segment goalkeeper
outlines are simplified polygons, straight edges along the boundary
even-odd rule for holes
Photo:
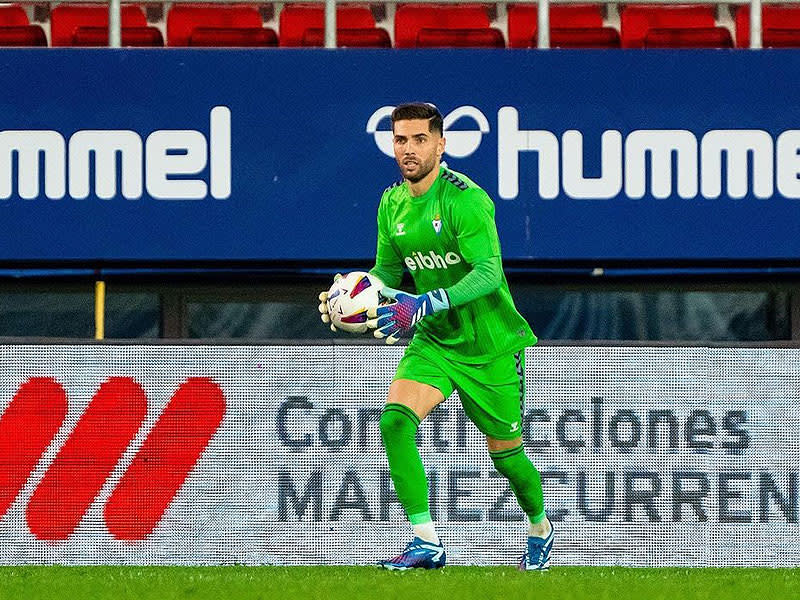
[[[457,390],[467,416],[486,437],[489,454],[497,470],[508,479],[518,502],[530,520],[527,545],[519,567],[526,570],[547,570],[554,530],[545,514],[540,475],[523,450],[521,434],[525,394],[525,348],[536,343],[536,337],[515,307],[503,271],[493,203],[487,193],[465,176],[440,165],[445,146],[442,116],[433,104],[411,103],[398,106],[392,113],[394,154],[404,179],[384,191],[378,211],[378,238],[376,262],[371,272],[386,284],[383,294],[396,302],[378,308],[368,324],[375,329],[374,335],[390,343],[413,335],[394,376],[380,421],[381,435],[397,495],[413,527],[414,538],[400,555],[378,563],[387,569],[436,568],[445,565],[445,552],[429,513],[428,482],[415,441],[417,427],[433,408]],[[400,284],[404,268],[411,272],[417,295],[392,289]],[[323,321],[329,322],[324,292],[320,296]]]

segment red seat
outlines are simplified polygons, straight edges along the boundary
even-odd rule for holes
[[[5,6],[0,6],[0,26],[22,26],[29,25],[29,20],[26,12],[20,5],[7,5]]]
[[[782,29],[777,28],[773,29],[767,29],[762,32],[762,46],[766,48],[795,48],[800,47],[800,28],[796,29]]]
[[[402,48],[415,47],[420,30],[425,28],[440,29],[483,29],[491,27],[487,8],[482,5],[449,5],[419,4],[406,4],[398,7],[395,16],[395,47]]]
[[[155,27],[122,27],[121,32],[121,47],[163,47],[164,41],[160,30]],[[73,35],[71,43],[72,46],[90,47],[109,46],[109,27],[78,27]]]
[[[44,30],[39,25],[31,25],[26,12],[20,5],[0,6],[0,46],[5,47],[47,46],[47,39]]]
[[[645,37],[644,48],[733,48],[733,40],[730,33],[727,29],[719,27],[711,28],[681,28],[649,29]]]
[[[96,4],[88,5],[60,4],[51,11],[51,46],[68,46],[72,44],[73,37],[78,27],[98,27],[107,28],[109,24],[108,17],[108,6]],[[121,24],[123,28],[134,27],[147,27],[147,21],[144,13],[139,6],[126,5],[121,7]]]
[[[355,28],[337,29],[337,47],[372,47],[391,48],[391,40],[389,34],[385,29],[379,28]],[[308,47],[320,47],[324,45],[324,29],[320,28],[310,28],[305,30],[302,41],[302,45]]]
[[[280,11],[279,22],[279,38],[281,46],[302,46],[304,34],[308,29],[324,29],[324,8],[320,5],[289,4]],[[368,29],[375,28],[375,20],[369,8],[365,6],[339,5],[336,11],[337,35],[341,29]]]
[[[189,46],[198,47],[276,47],[278,43],[278,38],[274,30],[266,28],[215,28],[197,27],[192,32],[189,39]]]
[[[768,46],[764,40],[772,35],[768,31],[773,29],[788,30],[800,30],[800,6],[785,6],[763,5],[762,10],[762,46]],[[750,7],[746,5],[738,8],[735,15],[736,46],[744,48],[750,46]],[[791,34],[782,33],[773,35],[774,42],[781,43],[787,43],[791,41]]]
[[[551,39],[552,41],[552,29],[570,29],[599,28],[603,27],[603,20],[602,9],[596,5],[550,5],[550,15]],[[534,38],[538,22],[538,9],[536,5],[510,5],[508,9],[508,25],[509,47],[517,47],[526,48],[531,46],[531,39]]]
[[[15,26],[0,26],[0,47],[26,47],[35,46],[47,47],[47,39],[44,31],[39,25],[17,25]]]
[[[620,37],[618,31],[611,27],[599,27],[595,28],[558,28],[550,30],[550,48],[584,49],[597,48],[620,48]],[[537,33],[535,31],[530,43],[531,47],[537,47]]]
[[[419,31],[416,42],[416,47],[434,47],[438,48],[457,47],[471,48],[484,47],[505,48],[505,41],[502,34],[498,29],[488,27],[486,28],[458,29],[424,28]]]
[[[167,16],[167,40],[168,46],[187,46],[194,29],[199,27],[210,28],[237,29],[255,29],[262,28],[262,18],[256,6],[250,5],[219,5],[197,4],[173,4]]]
[[[623,48],[640,48],[644,46],[645,38],[649,29],[656,29],[679,28],[683,29],[694,28],[714,28],[716,24],[713,5],[696,5],[660,7],[637,5],[628,5],[621,10],[621,44]]]

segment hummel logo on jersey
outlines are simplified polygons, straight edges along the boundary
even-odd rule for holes
[[[455,252],[447,252],[444,257],[431,250],[427,255],[420,252],[412,252],[411,256],[404,257],[405,266],[411,271],[429,269],[447,269],[451,266],[462,262],[462,258]]]
[[[404,223],[401,222],[396,224],[397,231],[396,232],[396,236],[402,236],[406,234],[404,230]]]
[[[441,233],[442,227],[442,223],[440,215],[437,214],[432,221],[432,225],[436,234],[438,235]]]
[[[510,432],[512,433],[518,430],[519,426],[519,422],[513,422],[512,424],[511,422]]]
[[[459,189],[463,191],[468,189],[467,183],[465,182],[452,172],[446,170],[441,173],[440,177],[446,181],[454,185]]]

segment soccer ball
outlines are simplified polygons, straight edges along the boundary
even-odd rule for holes
[[[371,308],[376,308],[384,301],[380,293],[384,286],[378,278],[365,272],[355,271],[348,274],[334,282],[328,293],[328,310],[332,324],[338,329],[353,333],[364,333],[367,329],[367,311]]]

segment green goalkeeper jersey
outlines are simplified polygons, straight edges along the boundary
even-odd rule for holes
[[[412,344],[433,345],[454,360],[467,363],[480,363],[534,344],[537,340],[528,324],[515,308],[502,267],[500,245],[494,219],[494,204],[485,191],[465,176],[442,166],[439,175],[426,193],[418,197],[410,196],[407,184],[401,182],[391,186],[383,193],[378,211],[378,239],[375,267],[370,271],[391,288],[400,285],[404,268],[410,272],[418,294],[444,287],[450,300],[451,308],[424,318],[417,325]]]

